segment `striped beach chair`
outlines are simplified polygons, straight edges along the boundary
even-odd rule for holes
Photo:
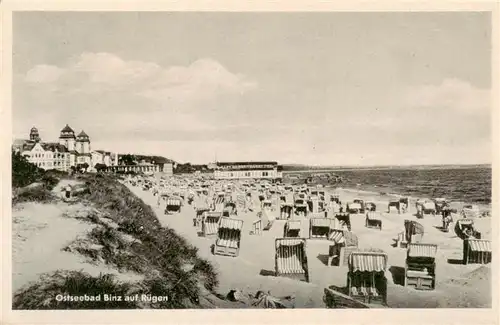
[[[275,270],[276,276],[286,277],[302,281],[309,282],[309,275],[306,248],[306,238],[278,238],[275,242]]]
[[[181,212],[182,200],[181,198],[176,196],[171,196],[173,197],[169,197],[166,199],[166,203],[165,214],[169,214],[173,212]]]
[[[202,235],[206,237],[209,236],[213,236],[217,235],[219,224],[219,222],[222,217],[222,213],[220,212],[208,211],[210,212],[205,212],[204,215],[202,223]]]
[[[328,237],[329,242],[330,241],[328,262],[328,266],[334,265],[337,266],[347,265],[349,256],[353,252],[358,251],[358,237],[353,233],[349,231],[338,229],[332,229]]]
[[[236,200],[237,205],[238,209],[245,211],[246,211],[246,202],[245,195],[243,194],[238,194]]]
[[[376,212],[370,211],[366,213],[365,226],[368,228],[376,228],[380,230],[382,230],[382,216],[380,212]]]
[[[230,218],[220,218],[219,224],[216,242],[215,240],[214,253],[216,255],[220,255],[236,257],[238,256],[240,248],[241,237],[241,233],[243,226],[243,220],[234,219]]]
[[[328,236],[332,227],[332,219],[322,217],[322,218],[310,218],[309,238],[312,239],[328,239]]]
[[[487,264],[491,263],[492,259],[492,245],[491,241],[483,239],[477,239],[471,238],[463,240],[463,264]]]
[[[222,213],[224,209],[225,203],[224,198],[220,196],[217,196],[214,200],[212,206],[212,210],[216,212],[220,212]]]

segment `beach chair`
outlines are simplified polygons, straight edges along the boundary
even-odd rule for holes
[[[206,209],[197,209],[196,212],[195,218],[193,218],[193,226],[196,227],[201,227],[202,222],[205,212],[209,212],[211,210],[204,208]]]
[[[377,207],[376,208],[376,204],[373,202],[367,202],[366,201],[365,206],[366,211],[371,212],[369,211],[374,212],[375,212]]]
[[[223,211],[223,216],[225,217],[229,217],[233,215],[237,215],[236,204],[232,202],[226,202]]]
[[[261,208],[262,210],[267,209],[272,210],[272,204],[271,200],[266,200],[268,199],[261,201]]]
[[[276,276],[286,277],[302,281],[309,282],[309,275],[306,248],[306,239],[302,238],[278,238],[275,242],[275,270]]]
[[[332,229],[329,234],[328,239],[330,242],[329,249],[328,262],[328,266],[334,265],[335,266],[340,266],[347,265],[349,256],[353,251],[358,251],[358,238],[353,232],[337,229]]]
[[[221,218],[219,221],[219,225],[217,234],[217,238],[215,242],[214,249],[214,255],[220,255],[236,257],[238,256],[240,248],[241,237],[241,233],[243,226],[243,220],[234,219],[230,218]]]
[[[284,228],[284,233],[283,237],[285,238],[292,237],[296,238],[300,237],[301,223],[300,221],[296,220],[290,220],[285,223]]]
[[[346,212],[354,214],[362,213],[363,209],[361,203],[357,202],[350,202],[352,203],[348,203],[346,207]]]
[[[306,203],[308,203],[308,211],[311,213],[318,213],[323,210],[320,210],[320,202],[318,197],[314,197]]]
[[[288,220],[292,218],[293,214],[293,205],[284,203],[280,206],[280,209],[279,220]]]
[[[404,286],[413,286],[419,290],[431,290],[435,289],[436,278],[435,274],[436,266],[435,259],[438,246],[435,244],[413,243],[408,245],[407,256],[405,264],[405,271]]]
[[[415,221],[408,220],[404,220],[404,226],[405,230],[398,234],[397,243],[396,242],[397,247],[407,248],[410,243],[417,243],[421,242],[424,234],[424,227],[419,223]]]
[[[212,205],[212,211],[219,212],[223,212],[225,206],[225,202],[223,197],[218,196],[218,197],[215,198]]]
[[[382,217],[381,213],[377,212],[368,212],[366,213],[365,226],[368,228],[376,228],[380,230],[382,230]]]
[[[222,213],[220,212],[208,211],[210,212],[205,212],[204,215],[202,223],[202,236],[206,237],[210,236],[214,236],[217,235],[218,230],[219,222],[222,217]]]
[[[245,211],[246,211],[246,202],[245,195],[243,194],[238,194],[237,197],[236,201],[237,203],[237,208],[242,210]]]
[[[386,305],[387,301],[387,280],[385,274],[387,267],[387,256],[385,253],[373,252],[353,252],[349,255],[348,266],[347,285],[350,297],[366,303]]]
[[[280,201],[278,196],[273,194],[270,200],[271,204],[271,211],[280,211]]]
[[[343,228],[348,229],[346,230],[351,231],[351,229],[350,214],[348,213],[337,213],[336,212],[335,217],[339,222],[340,227]]]
[[[328,214],[327,215],[327,211],[322,211],[320,212],[312,212],[308,214],[308,217],[311,218],[327,218]]]
[[[470,239],[481,239],[481,233],[475,229],[474,224],[474,220],[470,219],[458,219],[455,225],[454,229],[457,236],[463,240]]]
[[[338,203],[336,204],[341,204],[339,195],[337,194],[333,194],[331,195],[330,196],[330,201],[333,202]]]
[[[487,264],[491,263],[492,259],[492,246],[491,241],[482,239],[475,239],[471,238],[463,240],[463,264]]]
[[[332,219],[321,217],[323,218],[311,218],[310,221],[309,235],[309,239],[328,239],[328,236],[330,232],[332,224]]]
[[[173,197],[168,197],[166,201],[166,207],[164,212],[165,214],[169,214],[175,212],[181,212],[182,201],[180,197],[176,196],[171,196]]]
[[[276,219],[276,214],[271,211],[268,209],[263,209],[261,213],[260,212],[260,216],[262,223],[264,232],[265,231],[270,230]]]
[[[296,200],[294,205],[295,209],[295,214],[297,215],[306,217],[308,214],[308,206],[305,201],[306,200],[300,199]]]

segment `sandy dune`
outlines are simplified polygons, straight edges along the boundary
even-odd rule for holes
[[[78,237],[83,236],[96,226],[67,216],[74,216],[85,213],[90,208],[80,204],[69,205],[62,202],[51,204],[26,203],[16,206],[13,210],[12,220],[13,224],[13,256],[12,267],[13,293],[32,281],[36,281],[42,273],[60,270],[81,270],[95,276],[102,272],[115,274],[118,279],[125,281],[136,281],[142,279],[139,275],[131,273],[120,273],[116,270],[103,264],[89,264],[82,255],[63,251],[61,250]]]

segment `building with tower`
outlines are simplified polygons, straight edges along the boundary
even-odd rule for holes
[[[97,162],[112,165],[116,162],[111,158],[115,156],[107,152],[101,160],[99,155],[91,151],[91,142],[90,138],[83,130],[77,135],[68,124],[60,132],[59,141],[55,143],[47,142],[43,142],[36,127],[31,128],[29,136],[29,140],[19,139],[14,140],[12,148],[13,152],[19,152],[28,159],[28,161],[43,169],[55,169],[63,171],[68,171],[74,166],[75,168],[86,163],[91,170]],[[93,158],[97,159],[94,163]]]

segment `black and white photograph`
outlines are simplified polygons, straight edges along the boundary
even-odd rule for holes
[[[2,249],[11,261],[9,299],[12,311],[44,310],[241,309],[492,309],[493,305],[496,247],[494,215],[499,196],[493,195],[495,129],[493,28],[496,17],[493,11],[121,11],[22,11],[12,11],[11,51],[3,54],[11,63],[9,158],[5,157],[10,188],[9,246]]]

